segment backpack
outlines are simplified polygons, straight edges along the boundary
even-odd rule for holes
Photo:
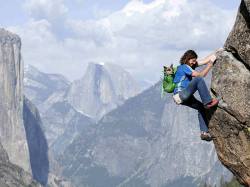
[[[173,83],[174,77],[177,70],[177,67],[173,67],[173,65],[172,63],[169,67],[165,66],[162,67],[164,68],[163,73],[162,88],[162,92],[173,93],[173,92],[175,88],[175,83]]]

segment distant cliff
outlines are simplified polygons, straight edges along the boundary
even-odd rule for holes
[[[210,132],[215,137],[214,142],[218,156],[221,161],[228,169],[232,171],[239,181],[246,186],[250,186],[250,108],[250,0],[242,0],[238,12],[235,24],[225,43],[225,51],[218,54],[218,59],[213,69],[212,82],[212,92],[217,96],[222,98],[218,108],[214,112],[210,121]]]
[[[9,32],[3,29],[0,29],[0,74],[1,76],[0,83],[0,139],[2,144],[4,148],[7,152],[11,162],[21,167],[27,171],[31,170],[29,159],[30,160],[25,130],[23,122],[23,75],[21,59],[21,42],[20,38],[16,35]]]
[[[47,175],[48,171],[43,169],[48,167],[48,161],[46,164],[46,155],[47,153],[46,144],[39,134],[43,133],[33,130],[36,129],[35,125],[39,122],[39,118],[31,119],[33,113],[27,113],[32,109],[27,100],[24,100],[23,91],[23,68],[21,60],[21,41],[18,36],[3,29],[0,29],[0,73],[1,77],[0,82],[0,177],[0,187],[11,186],[11,187],[30,186],[41,186],[32,179],[34,178],[43,184],[47,184]],[[40,158],[44,158],[39,160],[40,162],[36,163],[37,168],[36,171],[32,160],[37,160]],[[43,178],[41,181],[41,175],[37,175],[41,170],[43,170]],[[30,141],[29,137],[32,134],[34,138]],[[38,145],[36,140],[38,139],[41,143]],[[37,153],[35,158],[33,153]],[[45,149],[41,148],[45,145]],[[31,133],[31,128],[33,132]],[[36,132],[36,134],[32,133]]]
[[[69,90],[67,95],[67,99],[71,105],[75,107],[79,111],[80,111],[94,119],[99,119],[110,111],[114,109],[118,106],[124,103],[125,100],[129,98],[134,96],[140,92],[138,83],[133,79],[131,75],[119,66],[112,64],[101,64],[89,63],[88,67],[84,76],[79,80],[73,82]]]

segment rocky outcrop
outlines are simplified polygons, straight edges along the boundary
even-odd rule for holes
[[[48,171],[49,165],[47,157],[47,144],[41,129],[41,121],[37,109],[33,106],[31,102],[25,99],[23,91],[23,66],[21,60],[21,41],[18,36],[3,29],[0,29],[0,73],[1,77],[0,82],[0,153],[0,186],[40,186],[37,182],[33,181],[33,178],[44,185],[47,185]]]
[[[250,86],[250,0],[242,0],[238,12],[235,24],[225,44],[226,51],[218,53],[218,59],[213,69],[212,82],[211,88],[213,93],[222,99],[218,107],[211,116],[210,125],[210,132],[215,137],[214,142],[219,159],[228,169],[232,171],[239,181],[246,186],[250,186],[250,105],[250,94],[249,90]]]
[[[21,40],[17,35],[10,33],[4,29],[0,29],[0,74],[1,76],[0,83],[0,139],[2,144],[4,148],[7,152],[11,162],[21,167],[26,171],[30,171],[29,153],[23,121],[23,82],[23,75],[20,50],[21,46]]]
[[[242,0],[240,5],[235,23],[235,24],[232,30],[227,39],[224,47],[235,55],[237,59],[244,63],[248,68],[249,70],[250,62],[250,12],[250,0]]]
[[[28,187],[26,186],[33,187],[40,187],[42,186],[33,180],[31,175],[19,167],[13,164],[9,161],[9,158],[7,153],[4,149],[1,143],[0,144],[0,186],[3,187]]]

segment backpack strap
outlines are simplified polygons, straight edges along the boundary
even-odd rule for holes
[[[177,92],[180,92],[181,90],[181,84],[186,78],[186,76],[184,74],[181,78],[181,80],[176,84],[177,90]]]

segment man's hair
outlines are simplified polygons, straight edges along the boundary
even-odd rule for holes
[[[183,55],[180,60],[180,64],[187,64],[190,59],[196,58],[197,60],[198,56],[194,50],[187,50]]]

